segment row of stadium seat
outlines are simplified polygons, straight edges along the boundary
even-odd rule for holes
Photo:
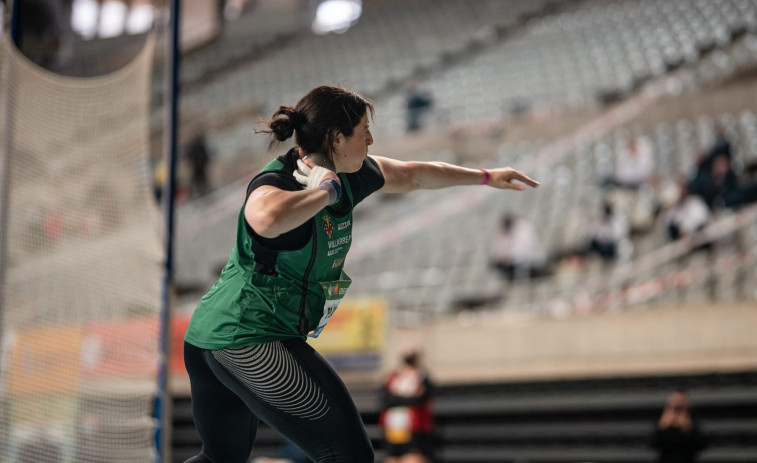
[[[694,71],[693,81],[697,86],[732,72],[741,63],[755,61],[757,4],[751,1],[695,2],[661,2],[645,0],[609,4],[581,2],[574,11],[531,19],[529,26],[509,36],[492,26],[539,9],[514,8],[505,15],[499,2],[467,4],[459,0],[449,0],[423,14],[410,2],[400,7],[389,2],[378,14],[369,7],[357,27],[343,35],[294,40],[274,56],[264,56],[245,67],[237,68],[186,95],[181,105],[186,114],[206,114],[212,110],[221,111],[240,102],[258,101],[264,116],[269,116],[279,104],[292,104],[316,83],[342,84],[369,95],[393,88],[393,83],[416,74],[417,68],[435,70],[419,83],[434,98],[434,106],[425,118],[428,125],[471,124],[482,119],[501,118],[517,108],[561,109],[574,110],[597,107],[610,93],[622,98],[647,81],[685,64]],[[257,117],[241,118],[228,128],[210,133],[209,144],[219,156],[265,156],[266,138],[250,134]],[[405,133],[405,93],[401,88],[385,92],[377,99],[378,119],[373,131],[383,137]],[[470,18],[459,34],[445,34],[445,42],[434,35],[446,30],[434,16]],[[399,31],[391,24],[400,23],[407,9],[415,16],[425,16],[416,26]],[[439,44],[456,43],[457,56],[470,57],[446,66],[438,66],[443,57],[453,52]],[[374,37],[383,33],[394,37],[405,45],[396,47]],[[310,72],[289,72],[294,63]],[[382,23],[375,15],[396,17]],[[476,42],[481,46],[469,51],[464,50]],[[161,116],[157,111],[153,116],[157,124]],[[549,12],[550,2],[541,9]],[[745,32],[746,36],[728,47]]]
[[[702,462],[735,463],[750,462],[757,451],[757,398],[754,372],[688,376],[660,376],[585,380],[531,381],[498,384],[446,385],[437,388],[434,403],[437,424],[436,443],[437,461],[442,463],[508,461],[568,463],[579,461],[603,461],[638,463],[655,461],[649,445],[649,438],[662,409],[667,393],[682,388],[688,389],[694,408],[693,414],[708,440],[709,447],[700,458]],[[200,443],[192,422],[189,398],[175,398],[173,432],[173,461],[179,462],[198,452]],[[361,389],[352,391],[379,458],[384,454],[381,432],[377,425],[379,406],[378,390]],[[273,456],[283,441],[276,432],[261,423],[254,456]]]
[[[265,114],[271,114],[280,104],[292,104],[308,90],[318,83],[342,84],[370,96],[382,91],[389,85],[412,76],[416,69],[433,66],[441,60],[443,55],[462,51],[472,42],[486,39],[491,33],[493,27],[514,24],[522,17],[532,15],[559,1],[551,0],[528,1],[520,0],[509,2],[505,5],[496,0],[473,1],[467,0],[418,1],[404,2],[394,0],[366,2],[358,26],[341,35],[315,36],[302,36],[279,48],[275,54],[265,54],[243,66],[235,67],[204,85],[182,96],[182,110],[226,108],[243,101],[256,101],[263,105]],[[225,40],[219,43],[236,42],[243,39],[236,37]],[[199,73],[193,64],[188,67],[193,75]],[[202,50],[196,53],[200,57],[205,56],[206,52]],[[490,33],[481,31],[488,26]]]
[[[453,301],[472,293],[504,294],[506,287],[488,267],[488,243],[496,230],[500,214],[507,209],[508,200],[504,197],[494,205],[482,203],[464,219],[450,224],[424,240],[409,240],[391,247],[380,255],[365,258],[362,262],[349,261],[348,271],[357,279],[352,291],[391,293],[390,300],[420,316],[450,312]],[[577,246],[585,240],[587,224],[600,207],[603,197],[599,182],[613,167],[613,154],[631,132],[622,129],[606,139],[584,146],[555,166],[545,166],[533,175],[543,182],[539,191],[518,198],[518,210],[533,211],[530,217],[538,226],[543,242],[553,252]],[[651,16],[655,10],[670,15],[683,10],[682,17],[698,17],[715,7],[720,27],[727,26],[733,37],[744,27],[748,30],[754,1],[672,4],[643,0],[603,6],[588,3],[576,13],[548,17],[531,26],[525,36],[554,35],[557,43],[565,40],[564,35],[575,32],[585,20],[592,24],[625,18],[635,21]],[[235,202],[223,218],[216,212],[209,221],[203,204],[190,205],[179,213],[179,223],[185,236],[178,239],[180,248],[198,240],[208,245],[179,252],[177,279],[180,285],[202,287],[212,280],[233,239],[234,222],[238,206]],[[690,173],[698,149],[705,147],[712,134],[713,119],[705,116],[694,122],[685,120],[659,125],[646,134],[653,142],[657,172],[670,182],[676,175]],[[449,192],[419,192],[413,194],[412,200],[382,204],[370,200],[357,212],[365,217],[355,222],[366,229],[412,214],[441,197],[458,194],[453,190]],[[742,114],[723,117],[723,123],[736,143],[734,168],[755,157],[757,142],[753,111],[747,111]],[[240,149],[263,151],[264,137],[250,135],[250,125],[240,124],[210,141],[216,143],[214,151],[220,155]],[[506,289],[513,304],[541,293],[537,300],[553,295],[570,286],[572,280],[550,279],[539,284]],[[533,154],[546,140],[512,146],[502,145],[497,159],[490,159],[487,164],[515,164]],[[664,244],[664,235],[660,229],[634,239],[633,248],[636,255],[648,253]],[[675,293],[687,299],[707,298],[707,292],[700,285]],[[632,201],[648,207],[655,191],[643,190]],[[393,15],[395,4],[387,4],[373,15]],[[545,32],[544,22],[561,25],[558,33]],[[391,104],[392,98],[376,102],[386,110]],[[450,2],[442,11],[458,11],[451,6],[461,2]],[[450,152],[429,155],[442,161]],[[517,37],[504,42],[503,48],[522,39]],[[743,12],[740,21],[735,19],[734,10]],[[265,72],[265,62],[258,62],[259,72]],[[240,198],[244,190],[236,185]],[[399,116],[381,119],[400,120]],[[410,2],[402,8],[412,8]],[[339,36],[328,40],[340,41]]]
[[[489,246],[499,224],[501,213],[508,210],[528,219],[535,224],[543,244],[553,254],[577,247],[588,241],[587,228],[598,213],[605,194],[601,186],[603,177],[612,171],[616,153],[631,135],[646,135],[653,141],[656,169],[665,184],[674,181],[678,176],[692,174],[696,155],[712,142],[715,118],[704,116],[695,121],[680,119],[672,124],[660,123],[649,132],[621,129],[599,141],[576,150],[555,166],[546,167],[533,175],[543,183],[539,189],[514,198],[503,195],[492,201],[485,201],[468,210],[464,218],[428,230],[427,234],[416,236],[389,246],[381,252],[348,261],[347,271],[354,278],[353,293],[376,293],[384,295],[396,306],[427,315],[450,312],[455,300],[474,294],[497,295],[509,294],[505,307],[521,306],[527,299],[538,305],[548,295],[575,288],[577,280],[587,282],[607,268],[591,267],[581,275],[565,279],[548,278],[527,284],[506,285],[489,266]],[[719,118],[733,144],[734,167],[757,161],[757,127],[753,111],[747,110],[738,115],[726,114]],[[430,202],[459,195],[455,189],[444,192],[416,192],[396,207],[393,203],[379,204],[363,217],[356,233],[378,227],[383,223],[412,215]],[[659,221],[653,230],[634,237],[631,258],[654,252],[666,243],[663,224]],[[737,235],[741,239],[740,248],[734,248],[736,241],[726,240],[729,244],[716,246],[714,259],[751,249],[757,241],[750,227]],[[711,262],[704,256],[692,255],[659,270],[661,275],[686,265],[708,266]],[[651,211],[659,191],[648,187],[635,194],[633,200],[637,204],[647,202],[646,210]],[[712,296],[704,287],[706,281],[682,290],[684,298],[706,300]],[[514,146],[512,164],[531,153]],[[740,288],[723,288],[722,293],[739,294]],[[631,214],[634,204],[629,202],[621,213]],[[734,275],[720,274],[722,282]],[[530,143],[519,148],[533,148]],[[482,165],[495,164],[494,160]],[[747,286],[752,280],[741,283]]]
[[[757,5],[751,1],[730,2],[638,0],[612,4],[601,2],[590,8],[584,7],[573,12],[532,20],[525,32],[478,55],[470,62],[433,76],[424,83],[430,93],[439,97],[430,119],[434,121],[473,121],[486,117],[498,117],[518,106],[539,107],[564,107],[575,110],[595,106],[611,95],[625,96],[651,78],[658,77],[683,64],[694,64],[708,51],[727,46],[733,38],[745,33],[757,31]],[[404,101],[401,95],[394,95],[386,105],[387,120],[401,120],[404,113]],[[392,132],[400,131],[403,127],[397,126]]]

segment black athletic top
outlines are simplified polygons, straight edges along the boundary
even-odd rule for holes
[[[352,194],[355,206],[372,193],[378,190],[384,186],[384,178],[375,160],[368,156],[363,163],[361,169],[354,173],[346,174]],[[299,249],[307,243],[312,233],[311,219],[298,227],[275,238],[269,239],[259,235],[247,225],[247,230],[257,242],[271,250],[284,250]],[[247,198],[257,188],[264,185],[269,185],[287,191],[300,191],[304,188],[293,177],[280,172],[269,172],[258,176],[249,183],[247,190]],[[277,159],[288,166],[296,168],[297,152],[293,149]],[[341,201],[332,207],[338,211]]]

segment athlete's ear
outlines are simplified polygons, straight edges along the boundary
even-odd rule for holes
[[[343,134],[339,131],[335,131],[333,136],[332,139],[332,150],[336,150],[345,142],[345,138]]]

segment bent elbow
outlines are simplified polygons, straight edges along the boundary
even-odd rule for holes
[[[278,237],[281,233],[277,226],[277,214],[270,212],[258,212],[249,217],[246,218],[248,224],[256,234],[264,238],[270,239]]]

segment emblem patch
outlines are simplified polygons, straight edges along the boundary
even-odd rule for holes
[[[331,221],[329,216],[324,216],[323,219],[324,223],[323,224],[323,229],[328,238],[331,238],[333,234],[334,229],[334,225]]]

